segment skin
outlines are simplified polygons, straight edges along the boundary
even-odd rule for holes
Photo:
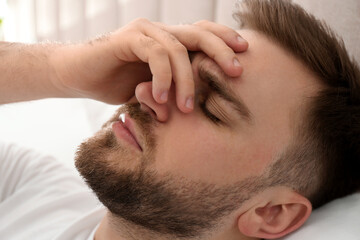
[[[230,77],[224,74],[218,64],[204,54],[197,54],[191,63],[197,90],[202,89],[203,81],[199,76],[199,67],[201,66],[218,76],[222,83],[230,86],[238,97],[241,97],[251,112],[252,122],[247,122],[224,100],[215,95],[208,104],[208,109],[226,124],[221,125],[215,124],[206,118],[197,104],[191,114],[185,114],[177,108],[174,89],[170,93],[167,104],[160,104],[153,98],[151,81],[138,84],[134,96],[129,102],[140,102],[142,110],[152,115],[159,122],[153,130],[157,140],[155,162],[149,167],[160,176],[168,174],[193,181],[198,181],[222,186],[236,183],[249,177],[262,175],[265,170],[292,140],[295,121],[301,121],[299,114],[306,107],[306,98],[314,95],[321,87],[317,78],[296,59],[264,36],[249,30],[238,31],[250,44],[249,50],[236,56],[245,70],[240,77]],[[311,213],[311,204],[305,197],[286,187],[277,186],[258,193],[239,207],[236,211],[229,215],[222,226],[207,239],[242,239],[279,238],[297,229],[304,223]],[[96,233],[96,239],[147,239],[143,232],[139,236],[128,227],[123,228],[123,236],[110,224],[111,218],[109,214],[104,217]],[[139,165],[142,153],[118,138],[118,144],[128,148],[133,154],[130,165],[120,166],[132,169]],[[144,144],[139,128],[135,128],[140,145]],[[122,159],[113,152],[110,159]],[[194,96],[197,103],[200,94]],[[125,232],[132,232],[127,237]]]
[[[210,179],[217,183],[231,183],[239,179],[239,171],[243,178],[261,173],[270,162],[276,153],[280,152],[290,142],[294,125],[288,117],[301,108],[305,97],[314,94],[319,86],[316,82],[316,78],[310,73],[297,61],[283,50],[260,35],[249,31],[241,31],[241,35],[245,37],[251,44],[251,48],[246,52],[238,55],[245,70],[241,77],[224,80],[234,89],[236,94],[242,98],[252,113],[253,122],[249,124],[236,113],[225,101],[218,97],[213,97],[218,106],[208,106],[215,112],[219,110],[224,111],[230,120],[227,126],[217,126],[206,118],[199,107],[190,115],[183,114],[175,108],[173,99],[166,105],[157,104],[149,93],[149,83],[138,84],[136,91],[136,97],[139,102],[148,107],[158,115],[167,115],[167,120],[157,128],[155,133],[158,137],[158,143],[156,169],[159,173],[171,171],[189,179],[200,180]],[[192,65],[196,83],[201,82],[198,72],[199,64],[213,72],[222,72],[215,62],[203,54],[199,54],[195,58]],[[192,161],[199,158],[199,161]]]
[[[0,53],[2,57],[0,83],[2,87],[0,91],[0,104],[52,97],[75,97],[90,98],[112,104],[121,104],[128,101],[134,94],[135,87],[142,81],[152,81],[154,86],[153,91],[153,97],[160,103],[167,102],[167,97],[162,98],[163,94],[168,92],[172,82],[176,83],[176,96],[178,109],[187,114],[193,110],[194,88],[194,82],[187,50],[205,52],[221,65],[224,71],[231,76],[239,76],[243,70],[236,58],[235,52],[241,52],[246,50],[248,45],[236,32],[228,27],[206,21],[202,21],[191,25],[170,26],[163,24],[150,22],[144,19],[137,19],[123,28],[86,43],[74,44],[61,44],[49,43],[31,45],[0,42]]]

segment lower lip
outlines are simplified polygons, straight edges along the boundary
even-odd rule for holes
[[[122,121],[118,121],[114,123],[113,122],[112,127],[113,131],[117,139],[125,140],[127,142],[131,145],[135,147],[140,151],[141,151],[141,149],[134,137],[128,129],[124,126]]]

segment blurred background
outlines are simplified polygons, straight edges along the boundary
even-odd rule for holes
[[[0,0],[0,40],[30,43],[45,41],[51,41],[74,42],[83,41],[114,30],[139,17],[144,17],[154,21],[160,21],[168,24],[191,23],[203,19],[211,20],[235,28],[237,23],[232,19],[232,14],[236,0],[76,0]],[[48,99],[21,103],[9,104],[0,106],[0,141],[13,142],[53,155],[68,166],[72,167],[74,154],[78,145],[93,134],[118,106],[112,106],[86,99]],[[339,1],[335,0],[294,0],[312,13],[324,20],[342,36],[351,54],[359,61],[360,57],[360,0]]]

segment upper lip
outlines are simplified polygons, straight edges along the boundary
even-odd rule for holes
[[[123,122],[125,127],[126,127],[134,138],[137,143],[139,146],[142,151],[143,149],[137,137],[136,131],[135,130],[134,121],[133,121],[128,113],[125,113],[125,115],[124,122]]]

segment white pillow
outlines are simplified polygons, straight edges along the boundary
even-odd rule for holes
[[[356,193],[340,199],[335,200],[323,206],[318,209],[314,210],[307,222],[298,230],[291,234],[281,239],[282,240],[360,240],[360,193]]]

